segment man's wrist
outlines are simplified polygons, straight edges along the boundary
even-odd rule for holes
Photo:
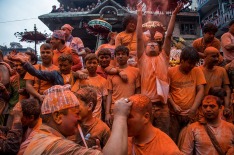
[[[114,119],[125,120],[127,120],[127,117],[129,116],[118,114],[114,114]]]

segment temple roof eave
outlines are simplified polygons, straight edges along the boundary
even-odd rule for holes
[[[38,17],[40,20],[48,18],[48,19],[53,18],[71,18],[75,17],[76,18],[81,17],[79,18],[88,17],[99,16],[100,18],[100,14],[99,13],[97,14],[88,14],[88,12],[81,12],[83,13],[77,12],[72,12],[68,13],[50,13],[42,15]],[[198,16],[200,15],[196,12],[182,12],[177,15],[179,16]],[[117,16],[122,16],[126,14],[123,13],[118,13]],[[130,13],[135,14],[137,13],[134,11],[130,11]]]

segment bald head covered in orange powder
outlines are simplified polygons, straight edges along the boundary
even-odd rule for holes
[[[208,55],[206,54],[210,54],[213,53],[211,54],[218,53],[219,53],[219,50],[214,47],[210,46],[211,47],[207,47],[204,51],[205,54]]]
[[[152,108],[152,104],[150,98],[149,98],[145,95],[140,94],[136,94],[132,96],[128,99],[132,102],[132,107],[131,109],[136,112],[138,112],[142,114],[147,113],[145,112],[149,112],[151,116]]]

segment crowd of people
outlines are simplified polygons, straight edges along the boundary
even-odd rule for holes
[[[52,8],[51,13],[56,13],[71,12],[88,12],[94,9],[102,3],[102,0],[98,0],[97,3],[93,3],[89,5],[88,5],[85,7],[76,7],[78,8],[74,7],[75,8],[71,7],[71,8],[68,6],[67,5],[66,9],[62,3],[58,9],[56,5],[53,5]]]
[[[214,37],[218,29],[214,24],[208,23],[203,28],[203,37],[194,40],[192,46],[184,47],[180,55],[180,63],[172,68],[169,64],[169,60],[171,49],[172,38],[176,17],[183,6],[180,2],[173,12],[167,28],[167,32],[149,31],[144,32],[142,26],[142,11],[143,5],[141,1],[137,6],[137,17],[133,15],[127,15],[123,20],[123,32],[110,32],[107,38],[108,43],[101,45],[95,53],[88,53],[81,39],[72,35],[73,26],[65,23],[60,30],[55,30],[49,42],[41,44],[40,51],[42,63],[38,65],[35,55],[31,53],[12,52],[4,57],[0,51],[0,125],[0,154],[7,154],[86,154],[97,155],[101,154],[114,155],[153,155],[157,154],[174,155],[189,155],[193,154],[202,155],[229,155],[234,154],[233,95],[234,83],[234,19],[229,24],[229,31],[223,34],[220,40]],[[202,66],[196,66],[201,59],[205,62]],[[223,55],[219,52],[222,47]]]
[[[72,7],[70,8],[69,6],[65,7],[64,6],[63,4],[59,5],[61,6],[57,8],[56,4],[55,6],[54,4],[52,7],[51,13],[55,13],[72,12],[87,12],[91,11],[97,7],[105,1],[106,0],[98,0],[97,3],[93,3],[84,7]],[[158,8],[152,8],[148,6],[145,10],[147,14],[147,12],[152,12],[152,10],[154,14],[160,15],[167,14],[165,15],[170,15],[172,14],[172,10],[169,11],[167,8],[167,10],[163,10],[166,8],[164,6],[160,6],[162,5],[166,5],[162,2],[162,4],[158,6]],[[126,7],[124,7],[126,10],[131,11],[137,11],[137,2],[132,3],[134,4],[128,3],[127,3]],[[197,11],[197,9],[196,7],[193,9],[188,6],[192,5],[190,3],[189,5],[181,10],[183,12],[193,12]],[[144,5],[148,5],[146,4],[144,3]]]

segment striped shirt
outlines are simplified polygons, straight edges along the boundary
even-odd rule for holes
[[[59,154],[66,154],[71,155],[69,154],[88,155],[100,155],[102,154],[100,151],[91,149],[87,149],[77,144],[72,141],[68,140],[60,133],[54,129],[44,124],[42,124],[38,131],[35,132],[37,132],[26,149],[24,153],[26,155],[30,155],[32,154],[37,155],[44,154],[42,155]]]

